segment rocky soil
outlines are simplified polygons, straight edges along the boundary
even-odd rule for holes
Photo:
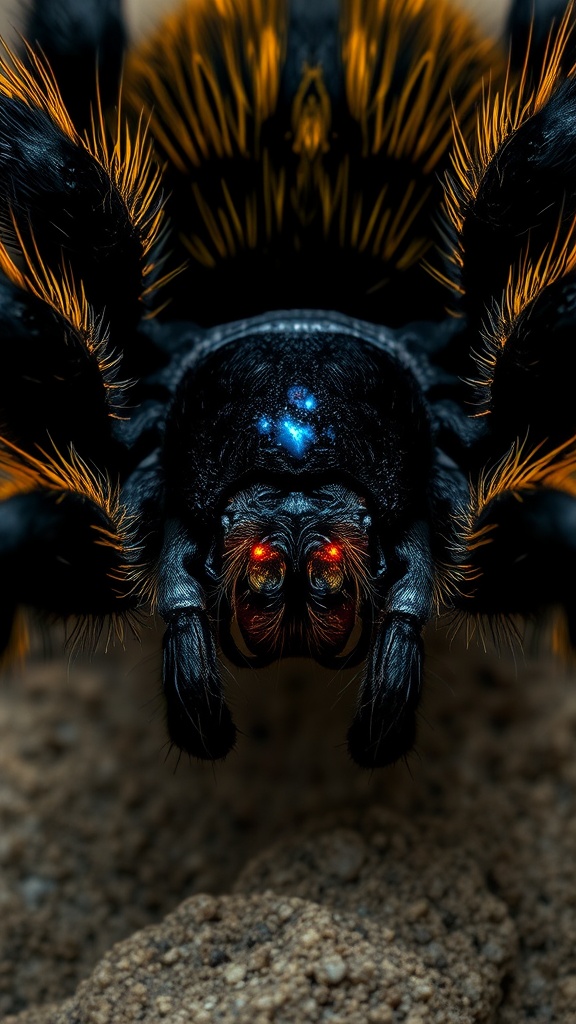
[[[350,764],[342,741],[355,696],[354,675],[319,673],[296,661],[266,674],[231,674],[227,689],[243,732],[236,753],[216,768],[178,760],[166,747],[158,688],[159,637],[151,632],[143,647],[71,663],[37,649],[23,672],[6,675],[0,687],[0,1019],[9,1024],[121,1024],[128,1021],[261,1024],[316,1021],[336,1024],[576,1022],[576,681],[573,673],[547,661],[491,653],[430,633],[428,675],[417,752],[402,766],[368,775]]]

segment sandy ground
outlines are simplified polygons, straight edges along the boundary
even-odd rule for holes
[[[348,761],[342,742],[355,693],[354,679],[313,673],[296,661],[267,676],[243,672],[230,679],[229,692],[243,734],[236,753],[215,769],[167,756],[161,709],[158,705],[158,635],[149,635],[144,648],[72,665],[37,652],[22,675],[7,676],[0,691],[0,1016],[72,998],[62,1009],[28,1010],[18,1024],[144,1020],[244,1021],[461,1022],[576,1021],[576,691],[574,675],[553,664],[506,653],[500,658],[457,640],[450,649],[442,634],[431,630],[425,696],[417,751],[406,764],[367,776]],[[73,994],[114,942],[128,941],[107,955],[92,977]],[[285,1002],[267,1004],[281,986]],[[207,912],[204,895],[219,896]],[[161,919],[189,897],[172,918]]]

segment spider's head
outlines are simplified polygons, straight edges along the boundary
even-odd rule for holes
[[[353,654],[362,634],[361,616],[372,589],[373,568],[369,548],[370,517],[362,498],[342,485],[326,485],[306,492],[255,485],[236,494],[230,501],[222,518],[223,534],[222,585],[232,618],[231,642],[237,653],[262,665],[283,656],[304,655],[328,664],[336,657]]]

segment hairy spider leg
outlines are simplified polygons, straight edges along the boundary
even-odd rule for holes
[[[107,125],[100,105],[96,107],[90,131],[80,134],[62,101],[54,75],[44,60],[29,49],[22,60],[8,50],[0,58],[0,218],[2,225],[1,269],[15,285],[41,298],[64,304],[75,302],[74,296],[83,296],[99,317],[104,315],[112,347],[129,351],[139,319],[149,310],[149,300],[157,285],[160,265],[159,250],[163,214],[159,170],[152,157],[143,123],[128,129],[120,107],[115,124]]]
[[[534,26],[523,60],[516,45],[512,52],[521,74],[511,75],[504,91],[487,92],[480,115],[479,143],[474,153],[461,144],[457,147],[454,175],[448,186],[448,208],[456,238],[453,254],[454,279],[469,326],[465,336],[474,355],[468,372],[481,430],[471,466],[472,474],[469,500],[454,505],[448,583],[453,605],[476,616],[529,615],[556,604],[565,607],[574,640],[574,607],[573,588],[576,542],[576,419],[573,396],[576,355],[573,341],[576,319],[576,83],[572,66],[574,54],[574,19],[572,6],[538,3]],[[509,30],[518,32],[526,12],[519,2],[513,7]]]

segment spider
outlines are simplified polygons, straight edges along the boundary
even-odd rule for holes
[[[258,668],[279,658],[306,656],[325,666],[362,666],[356,713],[348,734],[349,755],[362,767],[387,766],[413,746],[422,684],[423,626],[446,609],[473,620],[494,622],[560,607],[568,640],[576,643],[576,460],[573,382],[576,359],[576,82],[572,6],[543,0],[514,0],[501,47],[447,0],[187,0],[144,42],[129,48],[118,0],[62,0],[57,4],[31,3],[19,53],[5,49],[0,65],[0,313],[2,324],[0,542],[3,576],[1,644],[8,651],[21,644],[20,608],[108,627],[120,634],[132,617],[156,608],[164,620],[163,689],[170,740],[197,759],[225,758],[237,736],[220,677],[219,656]]]

